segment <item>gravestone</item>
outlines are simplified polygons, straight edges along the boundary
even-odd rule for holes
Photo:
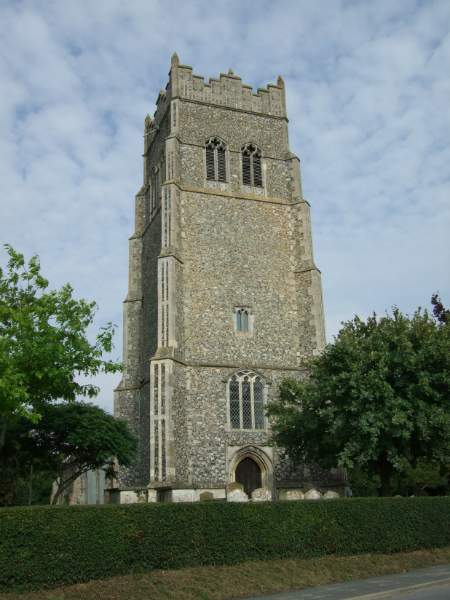
[[[336,499],[340,498],[339,494],[335,492],[329,490],[323,495],[323,499]]]
[[[322,497],[321,493],[318,491],[314,489],[310,489],[305,495],[304,498],[307,500],[314,500],[321,499]]]
[[[227,502],[248,502],[248,498],[247,494],[245,494],[243,485],[235,482],[227,485]]]
[[[256,488],[252,493],[252,501],[254,502],[271,501],[272,499],[272,495],[269,489],[264,487],[260,488]]]
[[[205,491],[200,494],[200,501],[209,501],[214,499],[214,494],[208,491]]]
[[[279,499],[282,500],[287,500],[291,501],[304,500],[304,494],[299,490],[282,490],[279,495]]]

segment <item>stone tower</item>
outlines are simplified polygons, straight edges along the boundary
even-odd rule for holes
[[[268,487],[275,498],[277,488],[300,488],[313,484],[335,490],[340,484],[336,476],[305,468],[293,474],[279,452],[268,444],[269,432],[263,406],[276,397],[278,383],[287,376],[302,376],[303,362],[324,349],[325,331],[320,272],[314,265],[309,205],[302,195],[299,159],[289,151],[284,80],[255,92],[231,71],[206,83],[173,55],[167,88],[158,95],[156,112],[145,120],[143,185],[136,197],[135,232],[130,240],[129,292],[124,304],[124,374],[115,394],[115,415],[129,421],[140,440],[139,458],[133,469],[121,471],[117,483],[122,492],[147,487],[149,500],[196,500],[205,489],[217,497],[224,497],[227,483],[241,481],[249,494],[256,487]]]

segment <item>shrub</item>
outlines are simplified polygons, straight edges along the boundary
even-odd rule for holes
[[[229,565],[251,560],[291,557],[310,557],[328,554],[348,555],[362,553],[390,553],[442,547],[450,544],[450,497],[428,498],[370,498],[317,501],[257,503],[253,504],[221,503],[108,505],[71,507],[15,507],[0,509],[0,590],[5,591],[13,588],[17,591],[69,584],[158,568],[167,569],[204,565]]]

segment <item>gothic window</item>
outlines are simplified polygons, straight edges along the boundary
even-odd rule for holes
[[[237,310],[236,315],[236,327],[237,331],[249,332],[249,313],[248,309],[242,308]]]
[[[212,137],[206,143],[206,178],[210,180],[223,182],[227,181],[226,158],[226,146],[224,142],[216,137]]]
[[[232,429],[264,429],[263,393],[263,383],[261,377],[249,371],[242,371],[233,375],[228,383],[230,424]]]
[[[263,187],[261,159],[261,151],[255,144],[249,143],[241,147],[242,157],[242,170],[243,184],[258,187]]]

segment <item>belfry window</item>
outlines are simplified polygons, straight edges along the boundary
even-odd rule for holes
[[[227,180],[226,157],[226,146],[224,142],[216,137],[212,137],[206,143],[206,178],[213,181],[226,182]]]
[[[263,392],[264,388],[262,378],[258,375],[249,371],[242,371],[233,375],[230,380],[228,385],[229,389],[229,406],[230,424],[232,429],[264,429]]]
[[[255,144],[249,143],[242,147],[241,151],[242,153],[242,170],[243,184],[259,187],[263,187],[261,157],[261,151]]]

